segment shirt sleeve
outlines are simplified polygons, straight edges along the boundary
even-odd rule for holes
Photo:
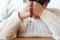
[[[14,13],[13,11],[13,14],[8,18],[2,22],[0,24],[0,36],[1,34],[0,39],[12,39],[17,37],[17,34],[16,36],[18,29],[19,31],[20,25],[22,22],[22,21],[18,16],[18,14],[16,10]]]
[[[51,31],[52,32],[56,34],[59,34],[60,30],[60,16],[56,15],[56,14],[49,11],[48,10],[44,10],[44,11],[41,16],[40,18],[46,23],[48,27]],[[58,29],[58,30],[57,31],[57,29]]]

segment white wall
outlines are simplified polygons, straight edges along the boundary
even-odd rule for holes
[[[48,3],[48,8],[56,8],[60,9],[60,0],[51,0],[49,4]]]

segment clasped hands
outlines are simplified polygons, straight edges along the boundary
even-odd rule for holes
[[[18,14],[19,18],[23,20],[24,19],[30,17],[31,17],[31,15],[32,15],[33,18],[34,15],[34,18],[40,18],[40,17],[44,10],[43,6],[40,5],[42,4],[35,2],[33,2],[33,7],[30,7],[31,3],[30,1],[30,3],[26,3],[24,8],[22,12],[18,12]],[[33,13],[31,14],[30,9],[31,8],[33,8],[32,11],[33,9]]]

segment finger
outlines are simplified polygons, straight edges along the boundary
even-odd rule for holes
[[[27,3],[26,2],[24,9],[26,11],[31,11],[29,10],[33,7],[31,7],[31,2]]]

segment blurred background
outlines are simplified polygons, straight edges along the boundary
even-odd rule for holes
[[[0,23],[4,20],[8,18],[10,16],[11,16],[13,12],[17,10],[18,12],[20,10],[21,11],[24,5],[23,0],[0,0]],[[51,0],[47,7],[48,8],[55,8],[60,9],[60,0]]]

